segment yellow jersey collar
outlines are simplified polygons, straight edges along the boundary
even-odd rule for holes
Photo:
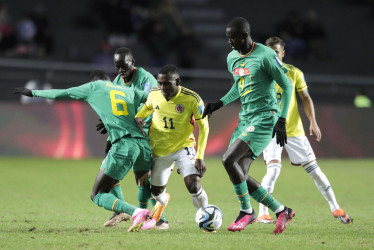
[[[174,100],[175,98],[179,97],[179,96],[181,92],[181,88],[182,90],[181,86],[177,86],[179,87],[178,93],[174,96],[171,98],[170,99],[170,100]]]

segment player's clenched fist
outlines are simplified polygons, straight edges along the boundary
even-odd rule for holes
[[[22,87],[18,87],[20,88],[15,88],[14,90],[14,94],[19,94],[31,97],[33,97],[32,91],[30,89]]]
[[[286,127],[285,128],[286,123],[286,119],[282,117],[279,117],[278,120],[273,129],[272,137],[274,137],[276,134],[276,141],[278,145],[279,143],[282,148],[287,142],[287,138]]]
[[[215,111],[219,109],[223,106],[223,102],[221,100],[215,103],[207,103],[207,105],[205,107],[203,115],[202,119],[203,118],[208,115],[210,115]]]
[[[206,165],[204,161],[205,160],[200,159],[196,159],[195,164],[195,166],[200,175],[200,177],[203,177],[204,173],[205,175],[206,169]]]

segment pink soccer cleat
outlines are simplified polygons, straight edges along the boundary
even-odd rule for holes
[[[248,224],[252,224],[256,219],[256,214],[253,209],[253,213],[249,214],[243,211],[240,211],[239,215],[236,219],[227,229],[229,231],[235,232],[236,231],[241,231],[245,229],[245,228]]]
[[[153,218],[151,219],[147,219],[149,220],[145,221],[143,225],[140,229],[141,230],[145,230],[153,228],[156,224],[156,220]]]
[[[276,214],[277,218],[276,227],[274,231],[273,230],[273,234],[279,234],[283,232],[286,228],[286,227],[293,217],[295,217],[295,212],[290,208],[285,207],[283,211],[279,213]]]
[[[133,225],[128,229],[128,232],[135,232],[135,231],[139,232],[144,223],[148,221],[146,220],[151,220],[152,218],[152,214],[149,210],[145,209],[141,209],[141,210],[132,216],[133,221]]]

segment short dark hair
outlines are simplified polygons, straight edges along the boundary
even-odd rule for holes
[[[236,17],[232,19],[227,26],[228,28],[232,28],[245,33],[250,33],[250,25],[247,19],[246,19],[242,17]]]
[[[110,81],[110,78],[105,71],[99,70],[95,70],[90,73],[90,81],[98,81],[96,80]]]
[[[284,50],[285,46],[285,42],[280,38],[276,36],[268,38],[265,42],[265,45],[268,46],[272,47],[278,44],[282,46]]]
[[[133,57],[133,53],[132,52],[129,48],[125,47],[121,47],[117,49],[116,49],[114,53],[115,54],[125,55],[129,55],[129,56]]]
[[[174,74],[178,75],[179,78],[180,75],[178,68],[175,65],[169,64],[164,66],[160,69],[159,74]]]

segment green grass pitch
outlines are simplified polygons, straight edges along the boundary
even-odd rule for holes
[[[171,195],[171,200],[166,210],[166,214],[171,229],[164,231],[150,230],[137,233],[127,233],[130,222],[121,223],[116,228],[104,228],[103,224],[113,213],[96,206],[90,199],[91,189],[102,159],[70,160],[61,160],[34,158],[0,158],[0,226],[0,249],[141,249],[374,249],[374,160],[345,159],[333,160],[319,160],[319,164],[329,179],[340,205],[354,220],[353,224],[344,225],[332,217],[327,204],[311,179],[302,168],[292,166],[284,159],[282,172],[276,185],[274,195],[282,203],[294,209],[296,216],[281,235],[271,235],[275,225],[252,224],[240,233],[227,232],[226,228],[238,214],[239,205],[228,177],[218,158],[211,158],[206,160],[208,170],[202,181],[203,186],[207,192],[210,204],[218,206],[223,212],[223,226],[215,233],[204,233],[199,230],[194,220],[195,210],[181,177],[174,171],[166,188]],[[134,177],[131,172],[122,182],[122,189],[128,203],[136,204],[137,190]],[[249,173],[260,182],[265,172],[265,166],[259,158],[252,166]],[[258,204],[251,199],[252,206],[258,212]]]

